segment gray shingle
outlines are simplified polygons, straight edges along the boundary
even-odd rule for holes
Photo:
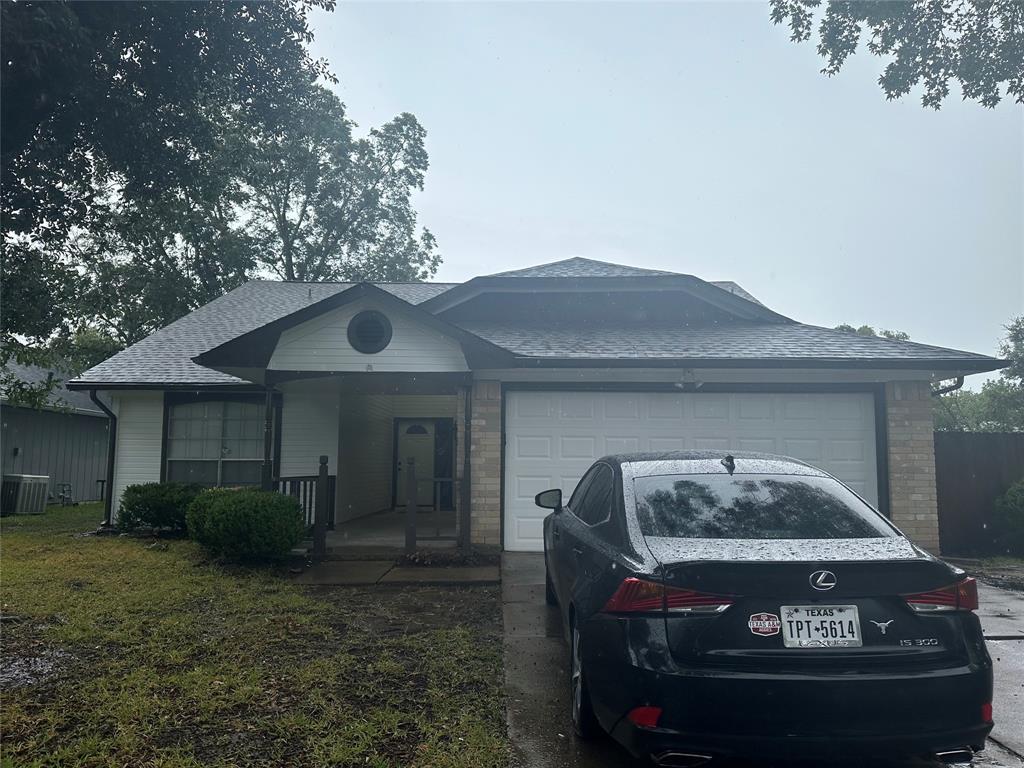
[[[723,359],[777,360],[822,359],[855,362],[873,360],[900,361],[912,365],[942,360],[983,362],[992,359],[983,355],[910,342],[858,336],[850,333],[795,323],[737,323],[696,326],[664,325],[633,325],[562,327],[489,325],[468,322],[461,325],[470,332],[522,356],[545,358],[578,359]]]
[[[310,283],[263,281],[250,281],[169,325],[82,374],[76,381],[128,384],[189,384],[216,385],[249,383],[235,377],[197,365],[190,358],[237,337],[352,287],[353,283]],[[418,304],[451,288],[454,284],[434,283],[379,283],[379,287],[412,304]]]
[[[486,277],[559,278],[618,277],[636,277],[680,274],[666,271],[646,269],[578,257],[516,270],[497,273]]]

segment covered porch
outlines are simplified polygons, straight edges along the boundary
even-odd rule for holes
[[[322,375],[296,374],[290,377],[279,374],[268,385],[268,418],[273,418],[273,432],[270,487],[298,498],[312,531],[319,496],[320,458],[326,457],[326,545],[329,551],[348,549],[404,549],[407,544],[410,524],[414,525],[415,546],[449,548],[469,544],[468,485],[469,459],[468,438],[471,379],[468,374],[435,373],[397,374],[367,372]]]

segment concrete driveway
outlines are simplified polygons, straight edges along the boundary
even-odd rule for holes
[[[518,768],[650,768],[650,763],[633,759],[610,738],[584,743],[574,738],[568,716],[567,652],[558,611],[545,606],[543,555],[530,553],[504,553],[502,560],[502,585],[508,726]],[[1024,731],[1024,717],[1020,710],[1024,688],[1024,640],[990,640],[990,649],[996,665],[996,738],[1005,745],[1019,744]],[[982,595],[984,624],[989,635],[989,622],[1001,638],[1011,633],[1018,614],[1024,624],[1024,603],[1018,595],[986,586]],[[1024,768],[1024,760],[991,741],[986,751],[975,759],[974,765],[1004,768]],[[870,768],[922,768],[928,764],[920,761],[897,763],[871,759]]]

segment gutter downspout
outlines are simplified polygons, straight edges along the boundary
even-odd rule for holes
[[[932,390],[930,395],[936,397],[950,393],[961,389],[964,384],[965,377],[961,375],[956,377],[951,385]]]
[[[95,389],[90,389],[89,394],[90,398],[109,418],[108,435],[108,450],[104,500],[104,519],[97,530],[97,534],[102,535],[115,534],[116,530],[112,521],[113,484],[117,431],[117,416],[98,397]]]

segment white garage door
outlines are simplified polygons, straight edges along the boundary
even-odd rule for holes
[[[542,550],[542,520],[546,512],[533,505],[535,493],[559,486],[567,498],[592,461],[604,455],[627,452],[702,449],[770,452],[800,458],[835,475],[874,504],[878,503],[873,396],[867,393],[824,394],[523,392],[507,393],[505,421],[505,549],[527,551]]]

